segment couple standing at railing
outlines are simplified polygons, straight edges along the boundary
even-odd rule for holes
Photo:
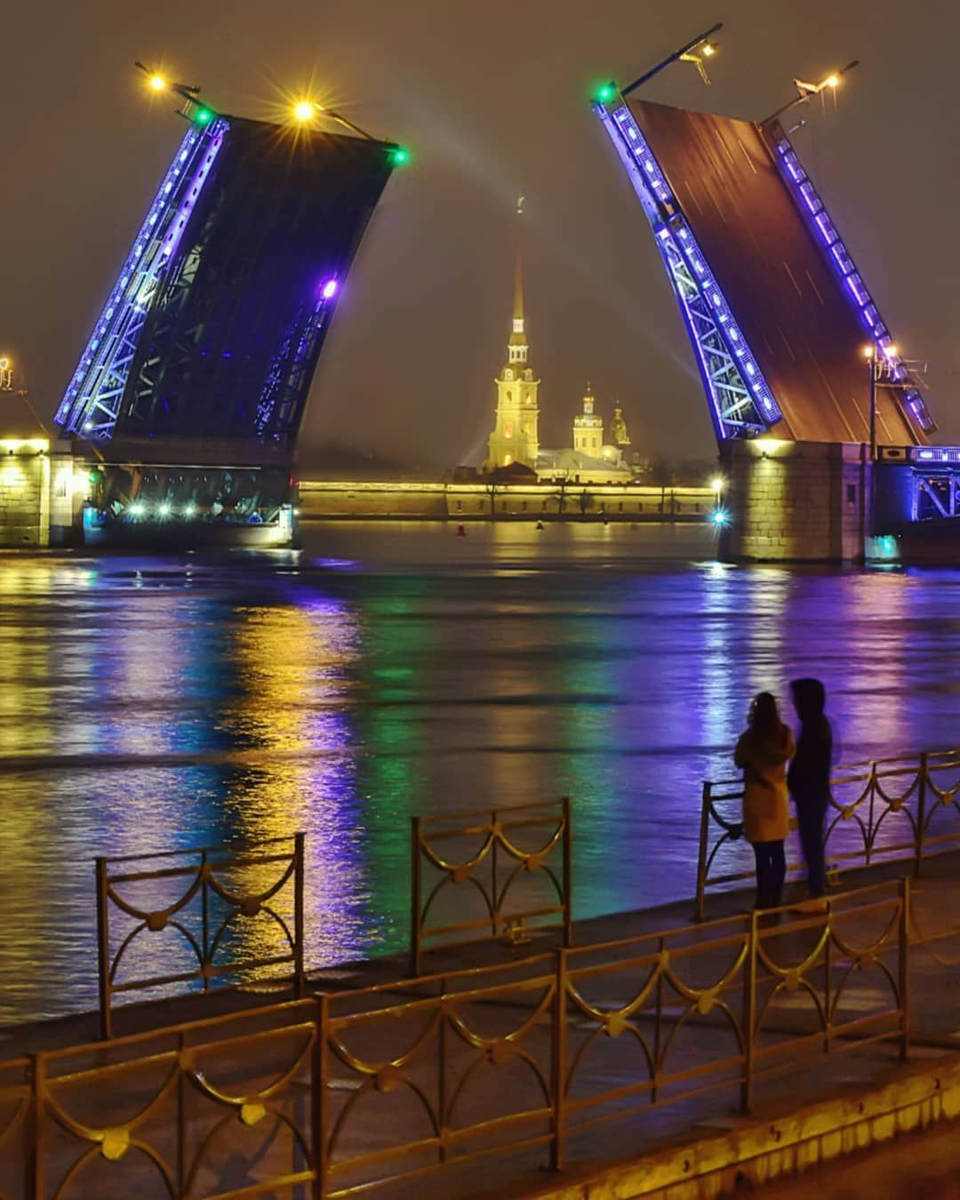
[[[743,821],[744,835],[753,845],[756,861],[757,888],[756,909],[780,907],[786,868],[784,841],[790,828],[788,791],[794,802],[799,836],[807,867],[809,899],[798,907],[803,911],[823,911],[826,874],[824,854],[824,826],[829,797],[833,741],[831,727],[825,715],[825,688],[818,679],[796,679],[789,685],[801,728],[795,743],[791,729],[780,720],[775,698],[768,692],[759,693],[751,706],[749,725],[738,741],[734,757],[744,774]]]

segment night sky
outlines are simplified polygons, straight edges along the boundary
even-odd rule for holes
[[[370,0],[144,4],[60,1],[8,9],[1,42],[2,137],[0,347],[15,357],[41,413],[52,414],[161,175],[183,133],[169,98],[148,98],[132,60],[161,63],[171,77],[202,84],[207,101],[226,112],[275,117],[286,95],[308,92],[377,134],[411,146],[415,162],[392,179],[341,300],[315,382],[302,436],[305,449],[333,440],[427,467],[481,459],[492,421],[495,375],[504,358],[512,298],[513,203],[519,189],[526,196],[526,290],[531,362],[541,377],[542,444],[568,445],[570,421],[589,378],[606,418],[621,398],[636,450],[692,459],[714,453],[711,427],[682,325],[641,210],[588,101],[594,86],[610,77],[624,83],[718,19],[725,23],[707,89],[691,66],[675,65],[642,94],[653,100],[761,119],[792,96],[794,75],[813,80],[857,57],[861,63],[826,109],[812,101],[796,143],[905,355],[929,359],[930,401],[944,441],[959,441],[957,324],[960,259],[955,232],[960,170],[954,83],[960,46],[960,6],[924,0],[704,1],[673,5],[617,0],[594,6],[565,0]]]

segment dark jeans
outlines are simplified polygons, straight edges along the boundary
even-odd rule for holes
[[[774,908],[780,905],[786,866],[783,840],[753,843],[756,862],[757,887],[756,904],[757,909]]]
[[[794,796],[797,815],[798,832],[805,861],[807,865],[809,894],[815,898],[823,896],[826,890],[826,876],[824,850],[824,825],[827,806],[827,798]]]

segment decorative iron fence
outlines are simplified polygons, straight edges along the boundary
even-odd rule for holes
[[[891,1039],[908,1055],[909,1004],[910,880],[904,879],[835,897],[825,913],[771,924],[760,914],[532,957],[513,964],[462,971],[281,1004],[127,1037],[30,1055],[0,1065],[0,1101],[5,1102],[0,1167],[16,1176],[10,1195],[100,1195],[240,1196],[279,1190],[336,1200],[491,1156],[544,1147],[554,1168],[563,1165],[566,1139],[649,1107],[725,1090],[749,1109],[755,1083],[775,1073],[809,1066],[811,1051],[832,1053]]]
[[[832,779],[825,831],[828,871],[835,877],[842,867],[868,866],[879,861],[912,863],[914,873],[919,874],[923,857],[960,846],[960,750],[950,750],[879,760],[838,768]],[[703,783],[697,874],[695,920],[704,918],[707,891],[754,879],[753,871],[727,862],[731,848],[744,837],[741,815],[743,788],[740,779]],[[788,864],[788,877],[796,877],[803,871],[799,861]]]
[[[118,994],[166,991],[177,985],[198,984],[203,990],[255,980],[260,984],[289,983],[302,993],[304,930],[304,834],[257,842],[96,859],[100,1016],[102,1037],[113,1036],[113,1000]],[[176,942],[158,956],[156,952],[158,938],[172,933]]]
[[[563,945],[572,944],[572,832],[570,799],[561,802],[457,814],[452,817],[414,817],[412,821],[411,864],[411,974],[419,975],[423,950],[470,940],[487,940],[506,936],[521,944],[527,940],[529,922],[541,927],[560,924]],[[473,890],[477,915],[468,917],[442,911],[442,901],[451,890]]]

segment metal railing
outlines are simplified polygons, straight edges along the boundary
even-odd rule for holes
[[[413,817],[411,844],[411,916],[410,961],[412,975],[420,974],[423,951],[475,940],[497,939],[505,936],[520,944],[528,939],[528,922],[541,927],[560,924],[563,945],[572,944],[572,832],[570,799],[558,802],[457,814],[450,817]],[[477,899],[478,915],[464,920],[437,916],[444,894],[453,889],[472,889]],[[531,836],[537,839],[531,847],[520,844]]]
[[[554,1168],[564,1164],[566,1139],[644,1109],[727,1091],[748,1111],[756,1083],[776,1073],[810,1066],[812,1056],[894,1040],[905,1059],[909,1050],[910,880],[904,879],[835,897],[825,913],[771,924],[763,913],[528,958],[508,966],[484,967],[296,1001],[123,1038],[29,1055],[0,1064],[3,1164],[19,1174],[27,1195],[246,1195],[294,1187],[327,1200],[377,1189],[491,1156],[543,1146]]]
[[[825,846],[829,873],[835,878],[842,867],[868,866],[879,861],[910,863],[915,874],[919,874],[923,857],[960,847],[960,819],[944,828],[947,817],[960,818],[960,750],[951,750],[877,760],[838,768],[831,778],[831,790],[825,826]],[[703,783],[697,871],[695,920],[703,920],[707,891],[753,880],[752,869],[721,869],[727,851],[743,838],[742,811],[743,787],[741,779]],[[788,864],[788,877],[796,878],[804,871],[799,861]],[[945,772],[954,778],[952,783],[946,783]]]
[[[304,834],[299,834],[257,842],[96,859],[99,988],[101,1036],[113,1036],[113,1000],[116,995],[170,989],[173,985],[199,983],[204,991],[256,979],[259,984],[288,983],[302,993],[304,930]],[[176,968],[157,973],[151,946],[144,945],[172,932],[177,941]],[[261,916],[267,919],[275,936],[266,936],[262,929],[250,945],[234,946],[236,923],[252,923]],[[279,910],[281,900],[287,901],[285,913]],[[160,960],[170,965],[169,954]],[[274,970],[288,966],[288,973]]]

